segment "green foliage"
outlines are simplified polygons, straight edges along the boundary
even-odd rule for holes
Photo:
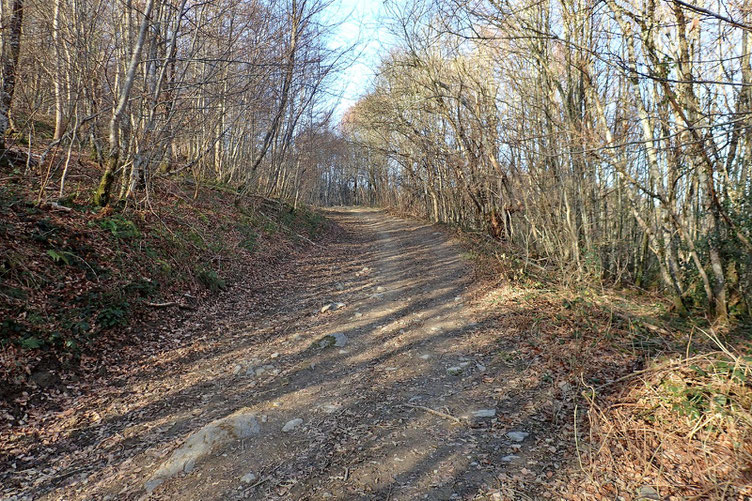
[[[250,225],[246,224],[242,224],[237,227],[242,236],[239,246],[245,249],[252,254],[257,248],[258,240],[258,234]]]
[[[118,305],[109,306],[100,311],[97,316],[97,324],[104,329],[108,329],[116,327],[120,327],[126,325],[127,321],[129,306],[128,302],[124,301]]]
[[[202,285],[213,292],[217,292],[226,288],[226,282],[222,279],[219,276],[215,270],[208,268],[199,268],[196,272],[196,278]]]
[[[264,223],[263,227],[263,231],[268,234],[272,234],[276,233],[279,229],[279,226],[273,221],[269,220]]]
[[[102,229],[110,231],[115,237],[125,239],[140,237],[140,231],[134,222],[126,219],[120,215],[116,215],[109,218],[101,220],[99,224]]]
[[[27,292],[19,288],[3,286],[0,282],[0,293],[11,298],[23,300],[27,298],[28,296]],[[1,264],[0,266],[0,272],[4,271]]]
[[[14,189],[7,185],[2,185],[0,188],[0,210],[6,210],[14,206],[22,203],[22,199]]]
[[[27,349],[37,349],[43,347],[44,341],[34,336],[31,336],[20,339],[18,343],[22,348]]]
[[[30,324],[35,325],[39,325],[43,324],[45,320],[43,316],[39,313],[34,311],[30,311],[27,316],[27,320]]]
[[[209,217],[202,211],[197,209],[196,212],[197,217],[203,222],[203,223],[208,225],[210,222]]]
[[[71,311],[69,315],[62,323],[63,328],[72,336],[68,339],[81,338],[87,336],[91,330],[90,318],[91,314],[90,312],[91,308],[84,308],[82,309],[75,309]]]
[[[688,417],[693,420],[700,420],[702,416],[708,412],[716,412],[723,413],[728,400],[726,396],[720,393],[716,393],[711,386],[695,387],[665,382],[663,388],[669,396],[672,410],[681,416]]]
[[[10,319],[4,319],[0,324],[0,339],[10,339],[26,332],[26,330],[23,325],[20,324],[14,320]]]
[[[138,296],[142,298],[147,298],[153,296],[158,290],[159,286],[157,282],[147,279],[141,278],[132,282],[124,287],[123,291],[128,295]]]
[[[326,218],[320,213],[307,208],[297,209],[301,216],[302,225],[306,233],[307,233],[312,237],[318,237],[326,228]]]
[[[75,256],[71,253],[66,251],[51,249],[47,251],[47,255],[52,258],[53,261],[58,264],[62,262],[67,265],[70,265],[72,260],[70,259]]]
[[[60,229],[60,227],[54,223],[48,218],[44,218],[37,221],[32,236],[33,240],[43,243],[48,243],[50,239],[56,235]]]

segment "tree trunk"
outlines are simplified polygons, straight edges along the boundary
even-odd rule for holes
[[[20,40],[23,17],[24,0],[12,0],[10,17],[7,29],[7,38],[3,40],[2,69],[2,83],[0,87],[0,155],[1,161],[7,161],[6,154],[5,135],[9,129],[10,121],[10,110],[15,89],[16,69],[20,52]]]
[[[108,159],[98,187],[94,194],[93,201],[95,205],[103,206],[108,204],[115,175],[118,168],[120,152],[120,140],[119,136],[120,124],[127,106],[130,93],[135,79],[135,75],[139,62],[144,43],[152,9],[154,5],[154,0],[148,0],[146,5],[138,39],[132,53],[128,68],[118,101],[109,125],[109,148]]]

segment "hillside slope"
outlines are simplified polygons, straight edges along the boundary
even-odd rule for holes
[[[304,251],[332,230],[327,221],[314,211],[259,197],[238,198],[236,191],[222,185],[197,185],[191,180],[161,180],[145,202],[101,209],[89,205],[89,197],[98,172],[93,164],[79,162],[68,177],[78,183],[76,194],[57,203],[44,202],[51,180],[36,172],[24,173],[7,167],[0,175],[0,377],[6,383],[0,389],[0,424],[19,423],[31,407],[39,411],[66,391],[72,380],[89,376],[145,349],[156,337],[150,325],[175,322],[184,312],[213,299],[230,284],[241,278],[252,282],[284,260]]]

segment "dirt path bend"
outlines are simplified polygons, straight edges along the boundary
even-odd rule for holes
[[[298,282],[276,300],[274,310],[253,315],[254,303],[239,292],[225,313],[208,325],[197,318],[195,330],[205,329],[210,342],[205,351],[176,358],[161,369],[126,377],[112,393],[101,397],[90,423],[63,434],[70,447],[45,469],[41,464],[16,491],[16,499],[184,499],[188,500],[279,499],[482,499],[499,488],[499,470],[524,459],[530,439],[499,423],[505,404],[494,394],[505,369],[497,367],[473,324],[466,302],[472,275],[460,249],[433,227],[390,217],[377,210],[339,209],[329,213],[350,235],[335,251],[324,249],[302,267]],[[76,451],[76,441],[90,446]]]

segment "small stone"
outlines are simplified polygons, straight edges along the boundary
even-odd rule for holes
[[[447,368],[447,373],[448,375],[457,376],[461,375],[463,371],[461,367],[457,366],[455,366]]]
[[[460,367],[464,369],[465,368],[469,367],[471,364],[472,363],[468,361],[464,361],[459,364]]]
[[[331,414],[341,409],[341,405],[335,404],[325,404],[321,406],[321,409],[327,414]]]
[[[282,431],[285,432],[289,432],[293,430],[299,426],[303,423],[303,419],[299,418],[296,418],[289,421],[283,426]]]
[[[653,487],[649,486],[642,486],[638,492],[638,501],[652,500],[659,501],[662,499],[658,493]]]
[[[382,286],[378,286],[376,289],[377,292],[384,292],[386,289]]]
[[[347,305],[346,304],[341,302],[337,302],[332,306],[332,310],[336,310],[335,311],[343,308]]]
[[[517,443],[524,441],[529,435],[529,433],[520,431],[512,431],[507,433],[506,432],[507,439],[508,438],[514,442],[519,442]]]
[[[512,462],[516,460],[520,459],[520,456],[514,455],[508,455],[501,458],[502,463],[503,462]]]
[[[256,480],[257,476],[253,473],[248,473],[242,477],[241,478],[241,482],[248,484],[252,483]]]
[[[255,369],[255,374],[256,376],[260,376],[266,373],[274,373],[275,367],[272,365],[266,365]]]
[[[337,290],[340,291],[344,290],[345,286],[344,283],[340,282],[339,281],[336,285]]]
[[[240,373],[242,370],[243,369],[241,365],[239,365],[239,364],[235,366],[233,370],[233,374],[236,375],[240,374]]]
[[[486,368],[483,364],[477,362],[476,367],[479,372],[485,372]]]
[[[420,358],[424,360],[427,360],[431,358],[431,355],[429,354],[422,354],[424,355],[420,355],[419,359]]]
[[[363,313],[361,312],[355,312],[354,317],[357,318],[361,318],[363,315]]]
[[[275,359],[279,357],[280,355],[280,353],[278,352],[273,353],[270,357],[271,359]]]
[[[322,307],[320,311],[321,313],[325,313],[331,309],[334,305],[334,303],[328,303]]]
[[[318,345],[320,348],[337,347],[342,347],[346,346],[348,342],[348,338],[344,334],[340,333],[336,333],[325,336],[319,340]]]
[[[494,409],[480,409],[482,410],[477,410],[472,412],[472,416],[476,418],[492,418],[496,416],[496,410]]]

